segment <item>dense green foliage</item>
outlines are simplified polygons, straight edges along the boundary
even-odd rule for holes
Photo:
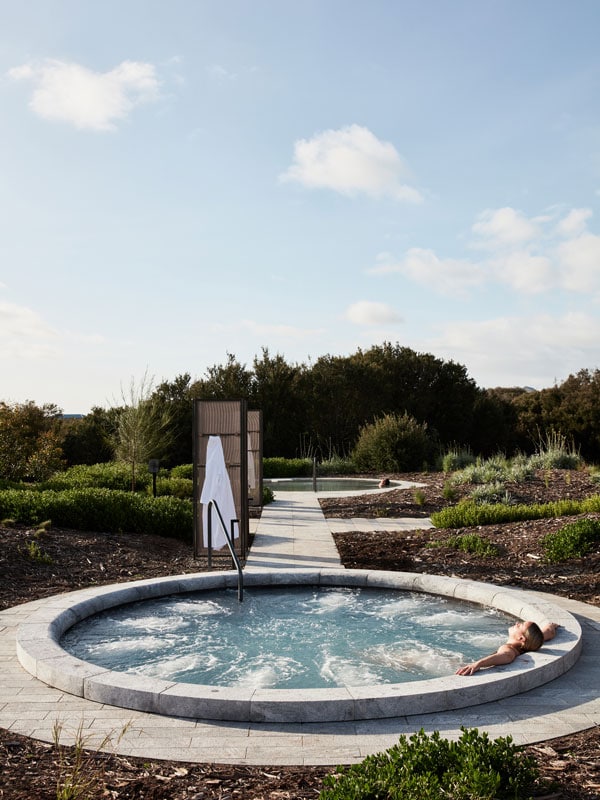
[[[352,459],[358,470],[364,472],[401,472],[424,470],[434,457],[435,448],[425,423],[420,423],[406,413],[402,415],[387,415],[361,428],[358,440],[352,454]]]
[[[50,519],[53,525],[81,530],[116,532],[138,532],[158,535],[191,541],[193,529],[192,504],[188,501],[172,497],[161,497],[153,498],[145,495],[100,488],[85,488],[60,491],[44,490],[0,490],[0,519],[7,518],[26,524],[36,524],[43,520]]]
[[[59,491],[68,489],[83,488],[105,488],[114,490],[127,491],[131,490],[131,466],[125,462],[109,462],[89,465],[76,465],[54,475],[43,484],[41,488]],[[137,482],[137,488],[144,490],[151,485],[151,476],[147,471],[138,473]]]
[[[63,465],[58,428],[60,413],[55,406],[47,405],[39,407],[30,402],[10,405],[0,401],[0,478],[10,481],[29,480],[42,480]]]
[[[265,458],[263,461],[263,478],[270,478],[310,477],[313,473],[313,463],[311,459],[307,458],[296,458],[292,459],[280,458]]]
[[[422,730],[408,738],[402,735],[397,745],[383,752],[369,756],[359,763],[348,767],[338,767],[336,773],[324,779],[325,787],[320,794],[320,800],[424,800],[525,800],[531,798],[539,773],[535,760],[521,751],[509,737],[490,740],[487,734],[462,728],[462,736],[455,742],[442,738],[438,731],[429,736]]]
[[[247,399],[249,408],[263,411],[263,451],[266,457],[317,457],[319,462],[348,456],[356,446],[361,429],[384,417],[408,415],[427,428],[431,437],[447,455],[443,468],[449,471],[461,466],[460,459],[472,453],[487,458],[500,451],[511,458],[520,452],[530,455],[539,449],[540,439],[551,437],[569,442],[569,451],[561,454],[562,462],[553,465],[568,468],[581,458],[589,462],[600,461],[600,370],[582,370],[559,385],[537,391],[517,387],[480,390],[462,365],[387,342],[346,356],[323,356],[307,364],[290,364],[279,354],[272,356],[266,348],[248,367],[228,353],[226,363],[209,367],[203,377],[194,381],[187,372],[157,386],[154,391],[124,399],[123,408],[95,409],[81,419],[62,419],[59,410],[50,405],[39,409],[30,403],[13,407],[0,402],[0,479],[39,480],[54,470],[62,457],[68,465],[101,463],[115,457],[114,446],[119,445],[117,456],[135,465],[134,478],[147,458],[160,458],[163,467],[192,463],[192,423],[193,400]],[[168,421],[168,436],[143,452],[137,444],[156,433]],[[140,424],[151,421],[142,437]],[[28,414],[29,422],[24,426],[19,423]]]
[[[569,524],[558,531],[546,535],[542,542],[546,558],[549,562],[554,563],[573,558],[580,558],[588,554],[596,544],[600,543],[600,519],[593,519],[585,518]]]
[[[600,513],[600,495],[595,495],[580,501],[576,500],[562,500],[548,503],[528,505],[520,504],[513,505],[497,504],[486,504],[478,505],[471,499],[463,501],[456,505],[445,508],[431,515],[432,524],[439,528],[451,528],[472,527],[480,525],[497,524],[533,519],[552,518],[564,516],[572,516],[585,513]]]

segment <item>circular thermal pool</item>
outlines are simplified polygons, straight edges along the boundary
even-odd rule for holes
[[[253,587],[283,588],[282,596],[302,587],[317,587],[327,595],[331,587],[344,587],[344,591],[382,589],[409,592],[419,592],[490,608],[490,619],[499,612],[540,623],[551,620],[561,624],[560,634],[539,651],[521,656],[508,666],[482,671],[471,677],[448,674],[405,682],[383,682],[376,676],[365,686],[354,682],[325,688],[272,688],[268,686],[244,685],[223,686],[216,683],[193,684],[174,679],[129,673],[97,665],[67,653],[60,641],[74,625],[100,612],[114,611],[119,607],[147,599],[201,592],[226,593],[237,586],[237,572],[215,572],[180,576],[84,590],[50,598],[17,631],[17,653],[22,665],[39,679],[59,689],[101,703],[167,715],[202,719],[277,722],[333,721],[391,717],[454,709],[496,700],[542,685],[566,672],[577,660],[581,647],[581,629],[575,618],[560,608],[523,591],[452,578],[408,573],[334,569],[264,571],[256,569],[244,573],[244,584],[250,593]],[[244,613],[244,602],[238,612]]]
[[[217,590],[162,597],[113,608],[86,619],[69,629],[59,643],[72,656],[111,670],[187,683],[252,688],[304,689],[398,683],[453,674],[459,666],[494,651],[514,620],[496,610],[436,595],[385,588],[292,586],[274,587],[255,586],[245,590],[243,603],[238,602],[236,590]]]
[[[346,492],[357,493],[369,492],[380,489],[378,479],[368,478],[348,478],[316,477],[316,489],[317,493],[329,492],[342,493]],[[309,477],[296,477],[294,478],[278,478],[264,479],[263,484],[275,491],[279,490],[283,492],[311,492],[315,491],[313,479]],[[390,481],[387,490],[409,484]]]

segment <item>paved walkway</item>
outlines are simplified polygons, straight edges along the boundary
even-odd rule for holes
[[[86,747],[98,746],[108,739],[104,749],[149,759],[176,759],[188,762],[209,762],[275,765],[302,765],[351,763],[394,745],[401,734],[409,735],[423,727],[427,733],[437,730],[450,739],[460,736],[460,726],[475,727],[493,737],[511,735],[517,743],[531,743],[571,733],[600,724],[600,608],[553,596],[553,602],[575,614],[583,630],[584,641],[582,657],[568,673],[546,685],[517,696],[456,711],[375,720],[329,723],[242,723],[173,718],[122,709],[85,700],[48,687],[22,669],[15,654],[15,631],[38,605],[37,601],[0,612],[0,727],[45,741],[54,740],[57,725],[61,730],[61,742],[72,743],[82,736]],[[290,566],[335,566],[340,564],[329,531],[312,493],[297,499],[278,492],[278,501],[266,510],[256,528],[256,536],[247,569]],[[393,524],[386,519],[386,530]]]

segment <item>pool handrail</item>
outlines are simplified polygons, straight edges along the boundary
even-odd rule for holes
[[[217,502],[212,498],[207,505],[207,529],[208,551],[208,565],[211,566],[212,560],[212,506],[216,509],[219,520],[226,539],[227,545],[233,561],[238,573],[238,601],[242,603],[243,597],[243,571],[238,557],[235,551],[234,542],[234,524],[239,524],[239,519],[231,519],[231,532],[228,532]]]

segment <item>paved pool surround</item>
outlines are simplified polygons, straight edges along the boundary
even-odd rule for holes
[[[334,569],[294,569],[276,571],[257,569],[243,573],[245,586],[279,586],[294,585],[375,587],[429,593],[493,607],[516,618],[560,623],[560,634],[537,652],[523,655],[509,665],[468,676],[453,676],[405,683],[322,689],[292,689],[236,688],[181,683],[108,670],[70,656],[60,645],[61,636],[73,625],[98,612],[127,603],[174,594],[237,587],[237,571],[199,573],[87,589],[48,598],[17,629],[17,656],[22,666],[43,683],[70,694],[99,703],[166,716],[223,721],[279,723],[334,722],[388,718],[448,711],[499,700],[542,686],[567,672],[576,662],[581,652],[582,632],[576,617],[558,605],[521,590],[450,577],[398,572]]]

